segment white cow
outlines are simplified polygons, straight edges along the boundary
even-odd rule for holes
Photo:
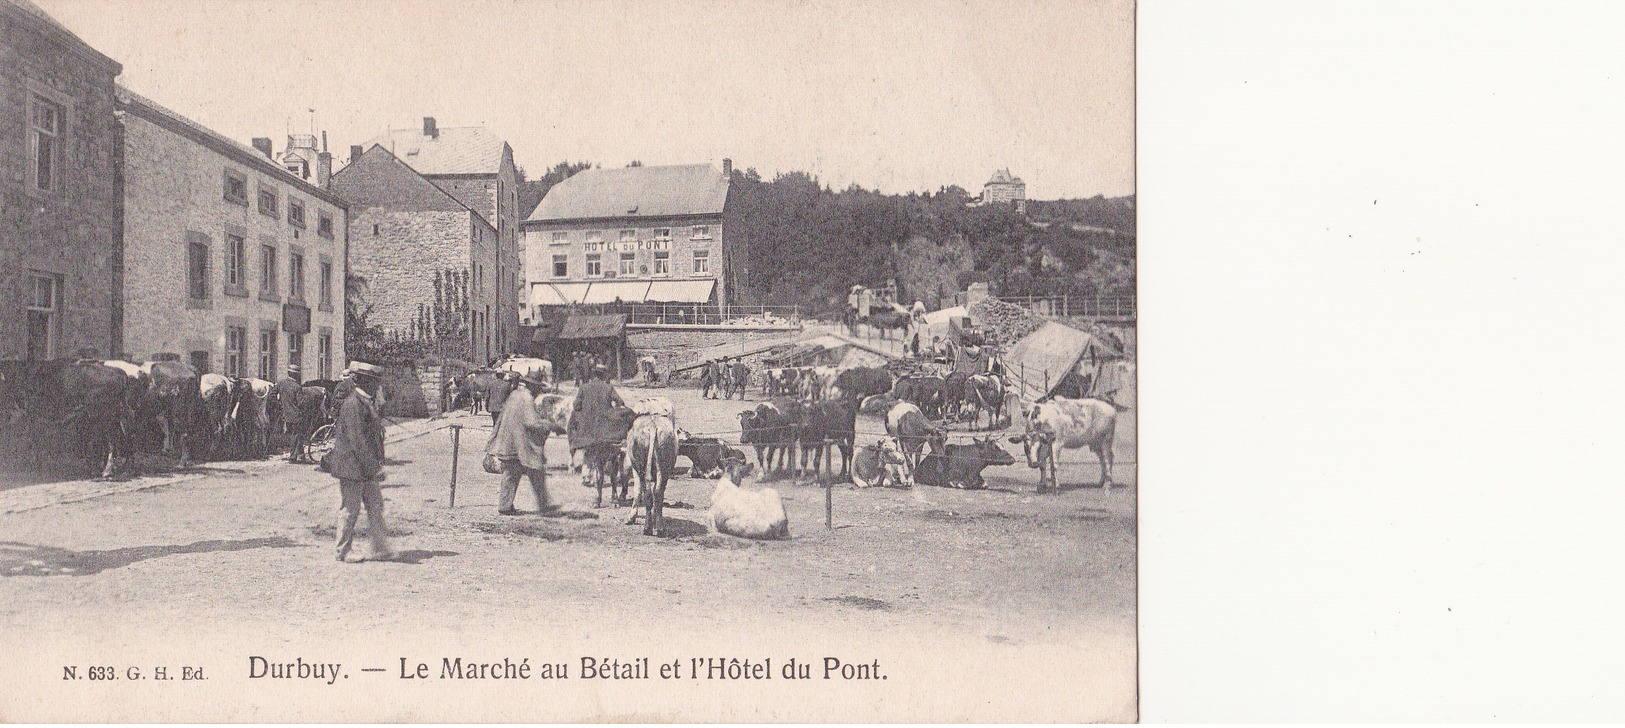
[[[1031,407],[1025,419],[1026,432],[1010,440],[1022,444],[1029,466],[1039,470],[1038,493],[1045,493],[1058,488],[1056,480],[1055,447],[1063,449],[1088,447],[1101,462],[1101,487],[1108,493],[1111,485],[1112,448],[1116,425],[1116,408],[1110,403],[1095,399],[1071,399],[1058,397]]]

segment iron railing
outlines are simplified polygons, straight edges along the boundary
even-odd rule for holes
[[[777,325],[800,326],[802,319],[800,306],[755,306],[660,303],[607,303],[603,304],[581,304],[570,307],[570,311],[587,314],[618,314],[627,316],[627,323],[635,325]]]

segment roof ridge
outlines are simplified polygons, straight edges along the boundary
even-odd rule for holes
[[[389,159],[406,169],[409,173],[417,177],[440,195],[450,200],[464,210],[473,214],[489,227],[493,227],[478,210],[475,210],[435,184],[425,176],[381,144],[375,142],[372,146],[362,152],[363,157],[375,148],[387,155]],[[332,179],[336,179],[354,166],[353,162],[332,175]]]

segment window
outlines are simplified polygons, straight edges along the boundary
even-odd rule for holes
[[[670,271],[670,251],[655,251],[653,255],[654,268],[653,275],[668,275]]]
[[[695,250],[693,253],[693,273],[698,274],[702,274],[709,273],[709,250]]]
[[[603,240],[604,231],[600,230],[591,230],[586,233],[586,240],[590,242],[602,242]]]
[[[331,378],[332,360],[332,335],[329,330],[323,329],[318,340],[317,361],[319,379],[327,379]]]
[[[380,225],[375,223],[372,227],[372,233],[374,237],[378,237],[380,234]]]
[[[224,172],[224,190],[223,195],[225,200],[247,206],[247,179],[244,174],[228,168]]]
[[[300,253],[291,253],[290,258],[290,286],[289,299],[296,301],[303,301],[305,288],[305,269],[304,265],[305,259],[304,255]]]
[[[190,364],[199,375],[211,372],[210,361],[210,352],[201,350],[189,351]]]
[[[671,239],[671,232],[670,228],[656,228],[653,235],[655,239]]]
[[[692,230],[691,237],[697,239],[710,239],[709,226],[693,226]]]
[[[262,188],[258,191],[258,209],[260,213],[273,218],[279,218],[278,203],[278,197],[275,191]]]
[[[632,229],[624,229],[619,232],[619,239],[622,241],[631,241],[635,240],[636,231]]]
[[[187,245],[188,271],[188,298],[193,302],[206,302],[209,298],[208,267],[209,248],[207,244],[194,239],[189,241]]]
[[[586,254],[585,275],[590,277],[602,275],[601,254]]]
[[[290,196],[288,200],[288,206],[287,219],[290,224],[300,228],[306,228],[305,213],[305,207],[303,202]]]
[[[269,381],[276,381],[276,359],[277,333],[274,328],[260,330],[259,369],[258,378]]]
[[[275,297],[277,292],[277,251],[275,247],[270,245],[261,245],[261,273],[259,285],[261,296]]]
[[[476,262],[475,267],[475,288],[476,292],[484,292],[484,284],[483,277],[484,269],[482,265]]]
[[[231,326],[225,330],[224,374],[239,378],[244,377],[244,353],[246,334],[245,327]]]
[[[627,252],[620,254],[619,263],[619,274],[623,276],[631,275],[634,273],[635,257],[634,253]]]
[[[60,326],[59,313],[61,294],[61,278],[53,274],[32,272],[28,275],[30,282],[30,293],[27,309],[28,323],[27,358],[31,360],[55,359]]]
[[[334,219],[331,213],[325,210],[318,210],[318,235],[330,239],[334,237],[334,228],[333,230]]]
[[[302,366],[303,334],[290,332],[288,334],[288,366]]]
[[[62,137],[64,116],[62,107],[38,95],[33,95],[30,117],[31,142],[33,158],[30,170],[33,175],[33,188],[41,191],[53,191],[60,188],[59,172],[63,148]]]
[[[320,261],[319,278],[318,307],[324,310],[332,310],[332,282],[333,264],[329,261]]]
[[[224,237],[225,241],[226,271],[225,284],[230,294],[232,288],[242,289],[245,285],[246,243],[243,235],[230,232],[226,232]]]
[[[568,238],[568,233],[564,231],[557,231],[552,233],[552,243],[566,243]]]
[[[568,277],[567,255],[553,255],[553,277],[558,278]]]

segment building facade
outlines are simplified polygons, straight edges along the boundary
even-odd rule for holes
[[[492,316],[494,342],[501,353],[514,351],[522,306],[520,291],[525,278],[519,231],[517,170],[510,145],[483,127],[439,127],[434,117],[423,117],[421,128],[392,129],[362,145],[361,153],[378,144],[495,228],[498,261],[487,277],[495,300]]]
[[[1015,205],[1018,210],[1024,209],[1026,197],[1025,184],[1021,178],[1012,176],[1008,168],[1004,168],[996,171],[988,182],[984,184],[981,200],[983,204],[991,204],[998,203]]]
[[[540,317],[547,308],[577,304],[634,303],[666,303],[702,306],[728,303],[736,262],[736,246],[730,244],[728,215],[731,163],[725,160],[722,172],[708,164],[634,167],[584,170],[552,187],[522,228],[526,251],[527,299],[532,317]]]
[[[350,203],[351,271],[366,281],[369,323],[404,336],[412,336],[425,309],[433,311],[436,305],[436,275],[448,271],[467,278],[469,356],[482,363],[513,350],[512,343],[501,340],[505,331],[517,333],[517,322],[505,330],[501,322],[503,293],[513,286],[503,286],[499,276],[510,268],[501,264],[499,231],[483,215],[420,174],[381,145],[375,144],[364,152],[352,152],[352,162],[334,175],[327,189]]]
[[[125,351],[133,358],[150,360],[160,353],[176,353],[202,371],[275,380],[289,364],[300,364],[305,379],[334,379],[347,361],[344,349],[344,282],[347,258],[348,209],[344,200],[289,173],[262,151],[237,143],[122,87],[117,96],[124,126]]]
[[[120,242],[119,129],[114,112],[114,83],[122,67],[83,42],[27,0],[0,0],[0,227],[0,359],[44,359],[68,356],[89,348],[104,356],[120,351],[120,280],[123,255]]]

